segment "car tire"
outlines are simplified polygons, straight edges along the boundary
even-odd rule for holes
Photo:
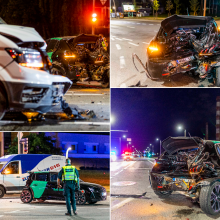
[[[88,201],[89,204],[93,204],[97,203],[97,201]]]
[[[75,192],[75,197],[77,206],[78,205],[84,205],[86,202],[86,197],[85,193],[83,193],[79,191],[80,192]]]
[[[0,120],[4,117],[7,107],[7,102],[6,97],[4,92],[0,87]]]
[[[0,198],[1,198],[5,195],[5,191],[4,187],[0,186]]]
[[[220,213],[220,200],[219,202],[220,196],[220,182],[214,182],[209,185],[210,186],[201,187],[200,195],[199,198],[200,206],[203,212],[210,215],[216,215]]]
[[[220,87],[220,67],[217,67],[216,70],[216,86],[219,87]]]
[[[154,191],[154,192],[157,196],[161,198],[165,198],[169,197],[172,193],[172,191]]]
[[[33,196],[30,190],[26,189],[22,190],[20,197],[21,201],[24,203],[29,203],[33,200]]]

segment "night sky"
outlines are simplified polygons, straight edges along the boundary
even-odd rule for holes
[[[111,112],[114,122],[112,122],[111,130],[128,130],[128,133],[118,132],[112,132],[112,137],[118,137],[125,134],[132,139],[132,143],[137,149],[142,150],[149,146],[150,143],[155,145],[155,152],[158,152],[159,142],[156,142],[156,138],[163,140],[169,136],[183,136],[185,132],[177,129],[178,125],[182,125],[182,127],[186,129],[188,137],[188,131],[192,137],[193,136],[205,137],[205,128],[206,122],[208,122],[209,128],[209,139],[216,140],[216,134],[215,128],[216,120],[216,97],[220,95],[220,90],[216,88],[203,88],[193,89],[187,88],[183,89],[177,88],[178,89],[165,88],[161,89],[157,88],[153,89],[149,88],[136,88],[138,89],[130,88],[124,89],[111,89]]]

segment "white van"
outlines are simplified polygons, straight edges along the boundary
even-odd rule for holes
[[[65,157],[63,156],[57,155],[35,154],[16,154],[14,155],[10,155],[4,156],[0,158],[0,198],[4,196],[5,193],[20,193],[24,187],[27,179],[29,175],[28,171],[60,171],[63,166],[65,166]]]
[[[31,112],[46,113],[54,106],[59,104],[62,98],[73,83],[66,77],[51,74],[51,67],[52,65],[49,60],[46,50],[46,44],[44,40],[34,28],[5,24],[0,18],[0,120],[2,119],[7,111],[14,111]]]

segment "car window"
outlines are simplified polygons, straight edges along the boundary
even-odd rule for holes
[[[54,39],[50,40],[50,41],[46,49],[46,52],[53,52],[55,48],[56,43],[57,45],[58,40],[52,40]]]
[[[7,175],[8,174],[19,174],[19,162],[18,161],[14,161],[10,163],[5,167],[3,172]]]
[[[36,176],[35,180],[42,181],[48,181],[47,178],[47,173],[41,174],[43,173],[37,173]]]
[[[57,173],[53,173],[52,172],[50,181],[55,182],[57,182],[58,174]]]

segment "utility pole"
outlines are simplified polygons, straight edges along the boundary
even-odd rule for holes
[[[0,132],[0,157],[4,156],[4,132]]]
[[[23,136],[23,133],[22,132],[18,132],[18,136],[17,134],[18,140],[18,154],[21,154],[20,139],[21,140]],[[22,153],[23,153],[23,152],[22,151]]]
[[[203,16],[206,16],[206,0],[204,0],[204,7]]]

